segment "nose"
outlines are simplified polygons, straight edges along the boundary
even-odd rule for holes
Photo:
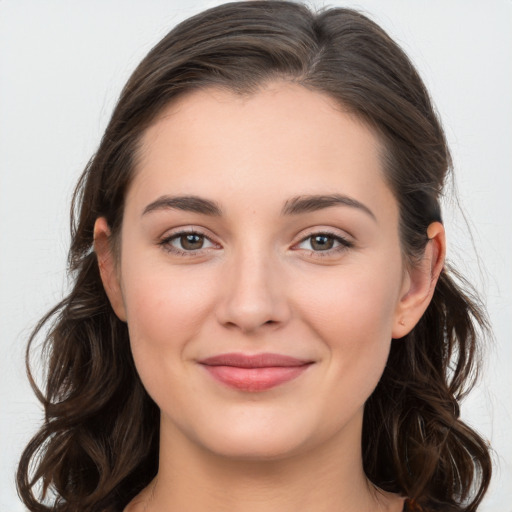
[[[256,253],[241,255],[233,261],[226,262],[226,271],[223,275],[221,297],[217,307],[217,319],[223,326],[233,329],[238,329],[246,334],[269,328],[277,328],[284,325],[290,319],[290,308],[286,293],[286,285],[283,272],[267,252],[257,254]]]

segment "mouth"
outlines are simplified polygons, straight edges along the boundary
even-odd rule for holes
[[[248,392],[258,392],[270,389],[295,379],[304,373],[314,362],[310,360],[305,360],[279,354],[266,353],[251,355],[236,353],[230,353],[214,356],[198,361],[214,379],[229,387]]]

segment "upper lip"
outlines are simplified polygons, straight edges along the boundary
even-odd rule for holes
[[[243,368],[285,367],[292,367],[301,366],[312,363],[314,361],[301,359],[285,355],[270,353],[263,353],[250,355],[239,353],[225,353],[206,358],[199,361],[200,364],[211,366],[229,366]]]

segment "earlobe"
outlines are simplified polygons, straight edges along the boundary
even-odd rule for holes
[[[445,231],[443,225],[439,222],[434,222],[429,225],[427,232],[428,241],[420,262],[412,268],[407,270],[395,315],[392,337],[396,339],[401,338],[411,331],[425,312],[433,296],[436,285],[444,265],[446,249]]]
[[[97,258],[101,279],[106,293],[113,309],[120,320],[126,321],[126,315],[120,282],[116,266],[116,262],[112,247],[111,236],[110,229],[105,218],[101,217],[96,220],[94,228],[94,248]]]

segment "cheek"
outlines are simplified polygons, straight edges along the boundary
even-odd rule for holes
[[[337,274],[315,275],[313,280],[302,280],[302,286],[296,291],[303,305],[302,309],[308,317],[312,325],[325,334],[327,339],[334,340],[339,338],[338,334],[343,334],[344,341],[366,338],[368,343],[391,336],[395,309],[397,305],[400,286],[400,269],[382,269],[366,266],[361,269],[350,268],[344,269]]]
[[[208,290],[214,290],[214,286],[208,284],[209,274],[196,269],[192,272],[183,271],[182,267],[177,272],[167,265],[159,263],[139,265],[137,255],[133,253],[123,261],[123,291],[133,357],[142,380],[150,392],[167,378],[172,375],[186,356],[185,352],[188,342],[196,337],[212,304]]]
[[[316,279],[314,284],[306,280],[297,295],[301,297],[303,315],[310,329],[314,331],[315,336],[323,342],[329,362],[328,371],[329,382],[342,393],[344,387],[357,391],[357,395],[351,395],[355,402],[365,401],[376,385],[384,369],[388,356],[391,343],[394,314],[399,294],[401,269],[376,267],[371,271],[365,266],[362,270],[344,271],[335,276],[323,279]]]

